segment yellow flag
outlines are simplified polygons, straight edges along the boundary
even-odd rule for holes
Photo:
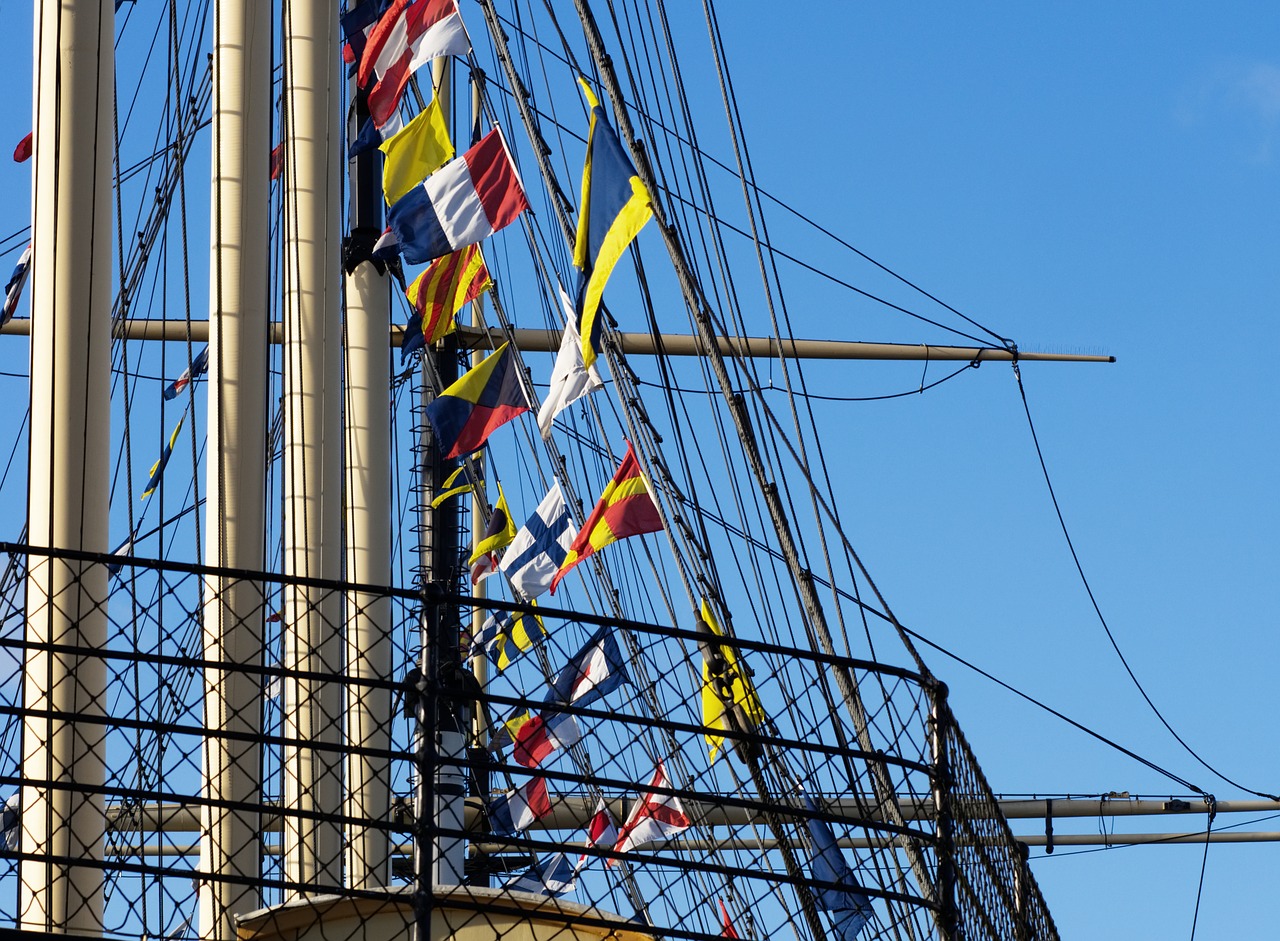
[[[510,544],[518,533],[511,517],[505,496],[499,483],[499,500],[491,514],[490,521],[481,538],[477,543],[468,564],[474,566],[483,556],[494,553]]]
[[[383,172],[383,191],[389,206],[420,183],[430,174],[453,158],[454,148],[449,138],[446,123],[436,98],[399,132],[379,146],[385,156]]]
[[[707,601],[703,599],[701,605],[701,618],[697,626],[698,632],[708,637],[698,645],[703,656],[702,689],[703,725],[710,730],[727,730],[754,733],[766,716],[755,689],[739,663],[731,644],[714,640],[724,636]],[[714,762],[725,736],[708,731],[705,735],[709,748],[710,760]],[[759,750],[755,743],[737,741],[735,747],[741,757]]]

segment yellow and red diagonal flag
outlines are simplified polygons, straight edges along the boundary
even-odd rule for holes
[[[553,595],[561,578],[578,563],[600,549],[622,538],[662,530],[661,519],[631,444],[628,442],[628,450],[618,469],[574,541],[551,584]]]
[[[478,245],[474,244],[437,259],[413,281],[405,292],[415,312],[406,330],[406,337],[414,333],[419,333],[422,339],[411,344],[415,347],[423,342],[430,345],[455,329],[454,317],[464,304],[469,303],[493,285]]]

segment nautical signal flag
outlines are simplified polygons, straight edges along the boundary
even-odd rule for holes
[[[566,326],[550,379],[549,390],[540,407],[538,415],[538,424],[543,439],[549,439],[554,417],[577,400],[603,386],[603,382],[594,365],[585,366],[572,302],[562,288],[557,287],[566,316]]]
[[[209,355],[209,348],[207,344],[203,349],[192,361],[184,372],[176,380],[164,388],[162,395],[166,401],[176,398],[193,380],[205,375],[208,369]]]
[[[379,20],[391,4],[391,0],[364,0],[353,8],[340,14],[339,21],[344,41],[342,53],[344,61],[358,70],[368,39]]]
[[[704,734],[709,747],[710,759],[713,763],[726,737],[709,730],[755,733],[765,719],[765,713],[755,689],[739,661],[731,644],[720,641],[724,634],[707,600],[702,599],[701,615],[696,628],[701,637],[698,645],[703,659],[702,672],[703,682],[701,691],[703,724],[709,731]],[[736,739],[735,748],[743,759],[759,752],[758,744]]]
[[[447,55],[465,55],[470,49],[470,43],[455,0],[394,0],[370,32],[357,70],[357,85],[368,90],[368,105],[371,118],[376,125],[384,125],[397,109],[407,83],[414,72],[435,58]]]
[[[145,489],[139,499],[144,499],[150,496],[158,487],[166,466],[171,456],[175,442],[185,419],[185,414],[174,428],[164,448],[160,457],[150,470],[150,476]]]
[[[437,96],[404,127],[379,146],[385,156],[383,168],[383,193],[388,205],[392,204],[429,175],[453,158],[455,151],[449,137],[447,125]]]
[[[575,307],[584,365],[590,367],[596,358],[600,332],[598,313],[605,284],[620,257],[653,214],[651,198],[598,100],[585,80],[579,79],[591,109],[590,121],[573,262],[580,272]]]
[[[629,680],[613,629],[603,625],[552,681],[548,701],[586,706],[613,691]]]
[[[500,131],[497,127],[460,157],[449,162],[393,204],[388,213],[388,223],[407,262],[420,264],[481,241],[513,222],[529,206],[522,185]]]
[[[730,919],[729,915],[722,899],[717,899],[722,921],[722,930],[720,936],[726,938],[739,939],[740,935],[736,931]]]
[[[508,508],[503,491],[499,485],[499,502],[493,509],[488,523],[469,560],[471,568],[471,583],[473,587],[497,570],[498,562],[497,553],[513,541],[517,533]]]
[[[497,428],[530,408],[519,381],[518,366],[507,342],[500,347],[438,395],[427,408],[427,415],[436,433],[438,445],[447,460],[480,448]]]
[[[533,599],[544,593],[550,586],[578,532],[571,518],[558,482],[556,480],[533,514],[517,534],[500,563],[500,567],[514,588],[528,599]]]
[[[574,541],[550,586],[552,595],[563,576],[581,561],[600,549],[623,538],[662,530],[662,521],[632,447],[628,442],[628,449],[618,469]]]
[[[572,866],[565,853],[558,853],[544,858],[522,875],[508,880],[504,884],[504,889],[531,893],[544,896],[559,897],[575,890],[576,884],[576,869]]]
[[[812,876],[816,882],[832,884],[825,887],[814,887],[814,897],[818,908],[831,914],[836,936],[842,941],[854,941],[873,916],[870,900],[858,883],[838,846],[830,828],[824,820],[812,817],[807,819]],[[815,814],[820,812],[807,793],[803,798],[806,809]]]
[[[507,726],[513,745],[513,760],[528,768],[538,767],[544,758],[555,750],[569,748],[580,740],[581,732],[573,716],[566,713],[549,712],[533,716],[527,713],[508,721]]]
[[[131,533],[122,543],[112,550],[110,554],[114,556],[125,556],[132,555],[133,551],[135,534]],[[113,578],[117,576],[122,569],[124,564],[123,562],[113,562],[108,564],[107,568],[109,578]]]
[[[0,327],[9,322],[15,313],[24,287],[30,272],[33,244],[29,243],[22,253],[5,287],[5,296],[2,309],[0,309]]]
[[[489,805],[488,811],[490,824],[495,835],[509,836],[520,830],[525,830],[535,822],[549,815],[552,810],[545,778],[537,776],[520,788],[506,792]]]
[[[495,664],[498,670],[504,670],[521,654],[546,636],[546,630],[540,618],[518,612],[499,611],[489,616],[471,642],[469,656],[473,657],[482,652]]]
[[[493,286],[478,244],[472,245],[434,260],[408,287],[406,295],[414,309],[401,344],[401,364],[413,350],[427,344],[434,343],[455,329],[455,316],[460,309]],[[416,333],[416,339],[411,343],[411,332]]]
[[[12,156],[15,162],[22,163],[29,159],[33,153],[33,132],[29,132],[26,136],[22,138],[16,146]]]
[[[441,491],[431,502],[431,508],[436,508],[452,497],[475,491],[475,486],[470,474],[468,466],[464,464],[452,472],[442,484]],[[472,456],[473,461],[479,458],[479,453]]]
[[[20,845],[21,801],[21,792],[16,792],[7,798],[0,807],[0,844],[6,851],[17,851]]]
[[[689,828],[691,824],[677,795],[658,793],[658,789],[671,789],[671,783],[666,774],[664,765],[660,760],[647,790],[633,806],[620,832],[615,849],[620,853],[629,851],[639,846],[672,836]]]
[[[617,843],[618,833],[615,823],[603,799],[599,799],[597,809],[588,824],[587,833],[586,848],[605,847],[611,849]],[[586,863],[590,857],[584,852],[580,856],[575,868],[580,870]]]

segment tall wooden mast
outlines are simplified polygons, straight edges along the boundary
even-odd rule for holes
[[[392,585],[391,536],[392,525],[390,413],[391,354],[387,341],[390,312],[390,277],[369,255],[384,225],[379,150],[363,151],[350,166],[349,205],[350,231],[344,244],[346,279],[345,301],[346,549],[346,580],[373,585]],[[351,822],[348,837],[347,883],[351,888],[370,889],[390,884],[390,840],[387,831],[358,821],[386,821],[390,811],[390,760],[369,756],[368,751],[387,753],[391,747],[391,695],[383,689],[354,684],[347,689],[346,740],[352,751],[347,764],[347,806],[344,814]],[[392,605],[389,596],[355,592],[348,594],[346,620],[346,675],[353,680],[386,681],[392,676]],[[368,107],[350,80],[350,98],[353,103],[351,139],[369,117]]]
[[[214,11],[212,161],[207,483],[205,538],[208,564],[253,572],[264,570],[268,375],[269,241],[269,160],[271,133],[272,14],[269,5],[250,0],[219,0]],[[206,579],[203,629],[205,660],[226,666],[205,671],[205,726],[216,733],[206,738],[203,759],[205,804],[201,824],[202,870],[226,874],[230,880],[200,883],[199,932],[205,941],[227,941],[235,937],[234,917],[260,906],[261,818],[249,809],[262,804],[261,768],[262,690],[260,677],[241,668],[261,665],[264,621],[262,586],[213,576]]]
[[[34,546],[100,552],[108,551],[110,352],[112,277],[111,179],[114,72],[112,4],[97,0],[44,0],[36,4],[33,211],[33,251],[29,537]],[[105,745],[105,663],[96,653],[107,645],[107,567],[48,556],[31,556],[26,588],[26,658],[24,669],[23,777],[19,925],[32,930],[98,934],[102,932]],[[71,652],[53,652],[47,645],[65,645]]]
[[[338,184],[343,161],[338,107],[337,6],[329,0],[290,0],[284,5],[285,97],[285,223],[284,398],[285,576],[338,580],[342,574],[342,478],[340,271]],[[342,653],[341,638],[342,596],[335,592],[291,585],[286,592],[284,616],[284,829],[285,880],[296,885],[341,885],[342,834],[338,819],[342,797],[342,762],[339,757]]]

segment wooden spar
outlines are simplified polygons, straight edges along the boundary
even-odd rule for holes
[[[1111,833],[1055,834],[1054,846],[1097,846],[1114,847],[1140,845],[1179,845],[1213,843],[1235,844],[1280,842],[1280,831],[1212,831],[1207,834],[1202,830],[1160,833]],[[679,851],[695,852],[744,850],[753,851],[775,849],[772,839],[747,840],[730,838],[722,840],[677,840],[664,845],[656,844],[645,851],[657,853]],[[149,844],[131,852],[150,857],[158,856],[173,857],[199,855],[199,844]],[[867,838],[836,837],[835,844],[844,849],[883,848],[885,841],[873,841]],[[1029,847],[1045,846],[1048,838],[1042,834],[1015,834],[1015,840]],[[479,854],[499,852],[505,848],[501,843],[471,845],[469,852]],[[590,852],[591,847],[584,841],[571,841],[561,845],[566,853]],[[406,856],[410,850],[406,844],[392,849],[395,855]],[[266,855],[275,855],[277,851],[268,848]]]
[[[789,357],[796,359],[967,362],[1011,362],[1016,354],[1002,348],[952,346],[834,340],[795,339],[782,342],[781,347]],[[115,336],[133,339],[186,341],[188,328],[193,341],[205,341],[208,336],[207,322],[203,321],[133,319],[115,326]],[[721,354],[726,356],[775,357],[780,344],[772,337],[720,338],[717,345]],[[554,352],[559,349],[561,332],[539,328],[514,328],[512,332],[516,346],[526,352]],[[1016,360],[1027,362],[1116,363],[1116,357],[1110,355],[1017,351]],[[699,356],[705,353],[698,335],[661,334],[662,351],[666,356]],[[655,355],[658,343],[650,333],[623,332],[616,335],[623,353],[630,355]],[[464,325],[458,328],[459,343],[467,349],[491,349],[502,340],[495,331],[492,338],[479,328]],[[0,328],[0,335],[27,335],[30,330],[30,320],[16,318]],[[403,334],[402,325],[391,325],[388,343],[398,348]],[[281,324],[271,323],[270,342],[281,343]]]
[[[1205,800],[1054,798],[1051,812],[1055,819],[1104,818],[1149,816],[1196,817],[1209,811]],[[200,811],[195,804],[168,802],[125,807],[109,805],[105,817],[119,833],[163,831],[172,833],[197,831]],[[551,812],[530,826],[531,830],[579,830],[585,827],[597,809],[594,797],[561,794],[551,801]],[[732,806],[707,794],[699,798],[683,797],[684,810],[707,826],[741,826],[763,823],[763,817],[749,808]],[[998,799],[995,803],[1003,819],[1043,819],[1048,808],[1044,799]],[[1214,804],[1217,816],[1236,814],[1274,814],[1280,811],[1280,800],[1225,800]],[[869,804],[870,796],[824,798],[824,806],[833,816],[854,818]],[[933,819],[933,808],[929,800],[903,794],[898,799],[905,820]],[[480,826],[480,802],[468,800],[464,826],[471,830]],[[628,800],[620,796],[605,801],[614,819],[625,819]],[[267,804],[261,832],[280,832],[280,820]],[[394,809],[396,815],[407,809],[402,805]]]

